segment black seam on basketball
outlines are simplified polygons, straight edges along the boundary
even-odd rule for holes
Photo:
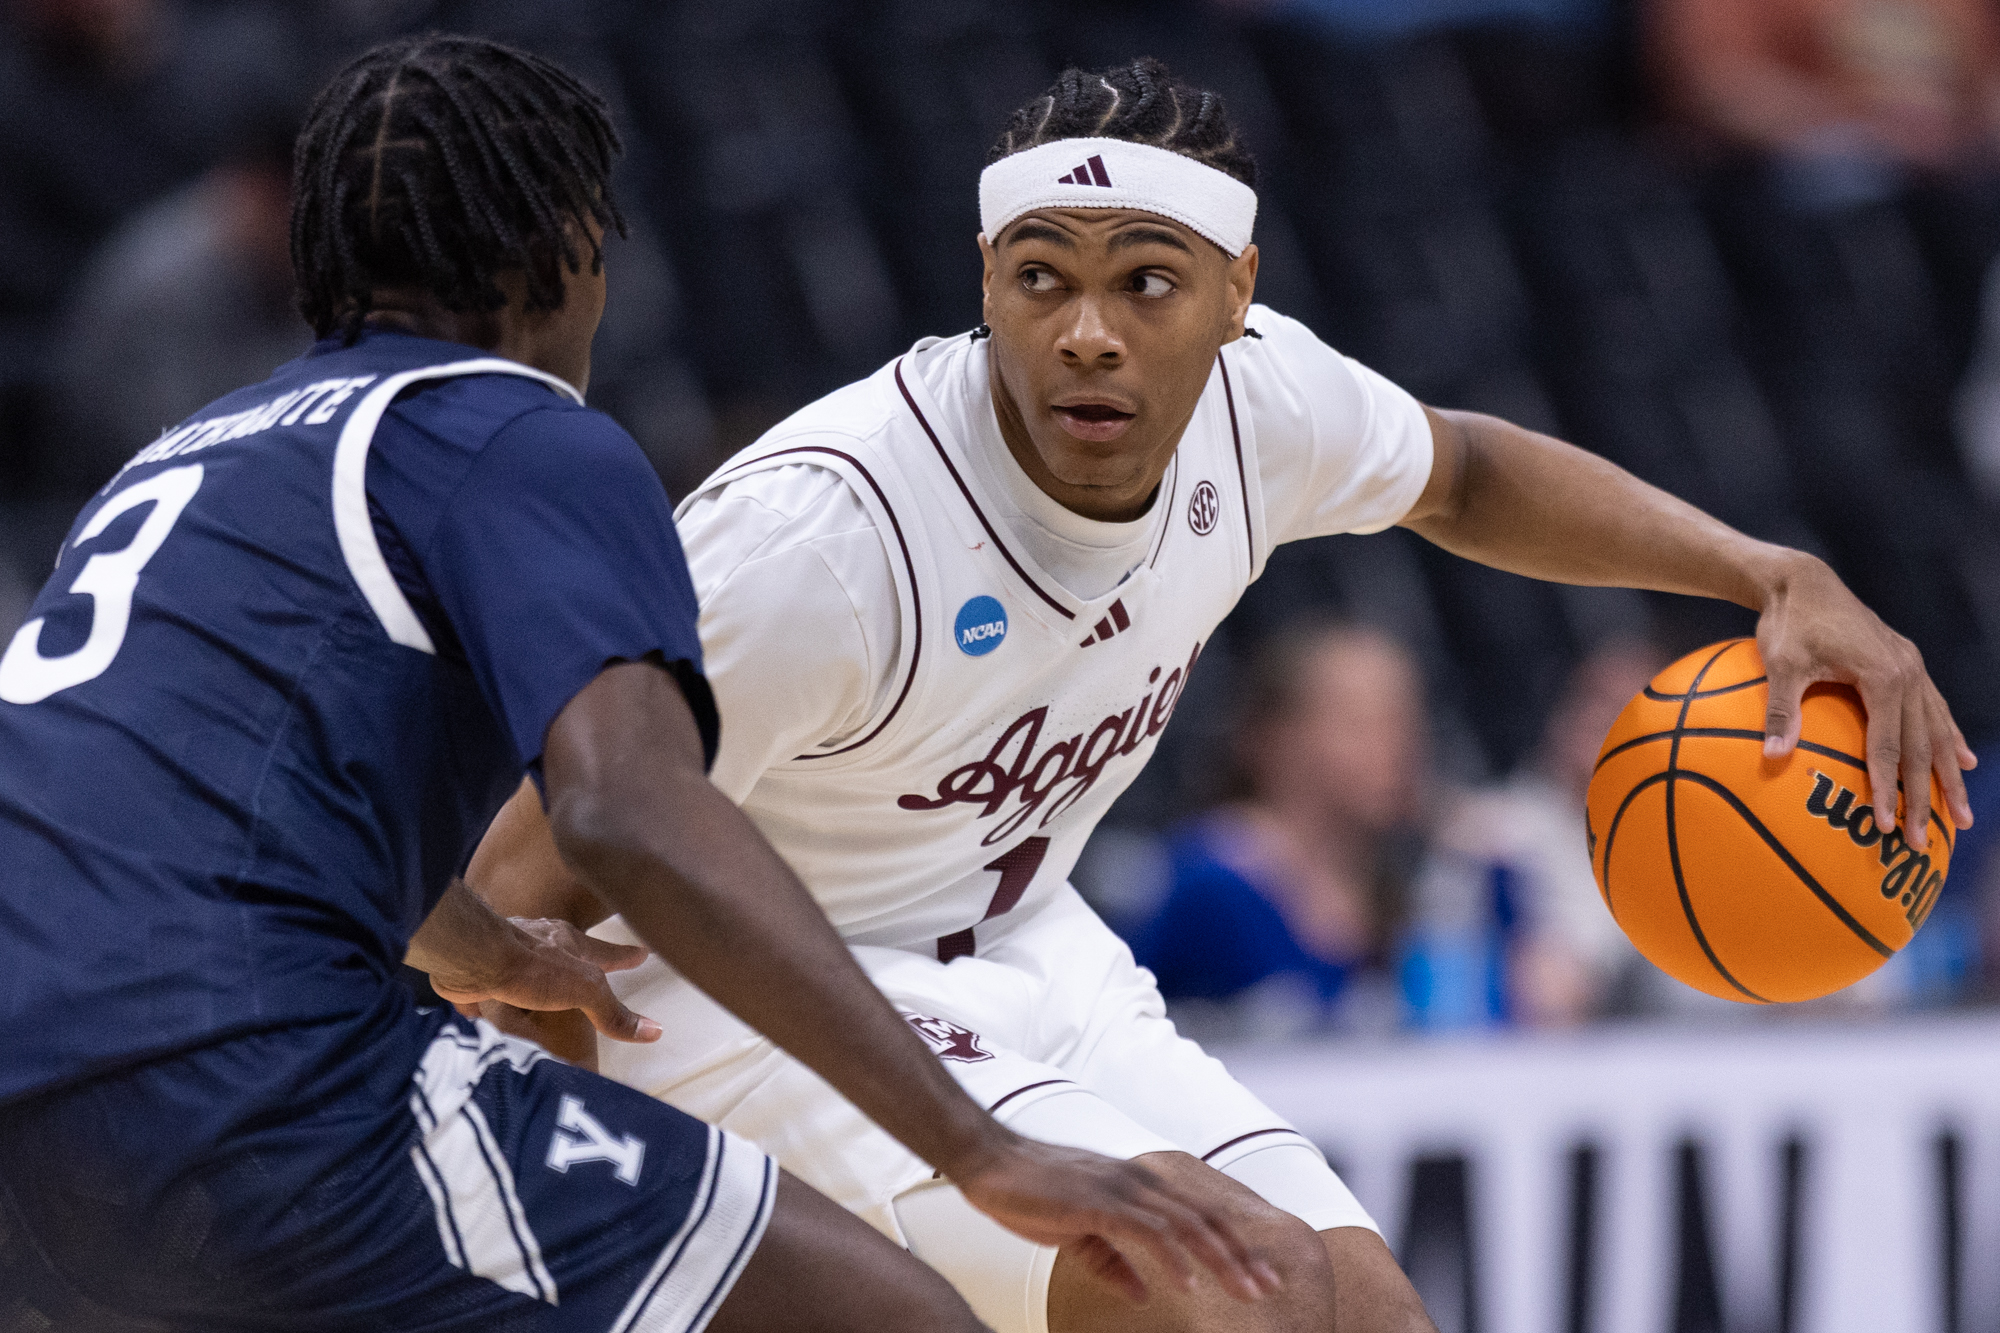
[[[1940,834],[1945,840],[1947,861],[1954,851],[1954,830],[1944,821],[1936,810],[1932,809],[1929,815],[1929,822],[1937,826]]]
[[[1619,826],[1629,806],[1644,789],[1665,780],[1665,773],[1651,775],[1632,787],[1621,802],[1607,831],[1603,846],[1602,873],[1600,880],[1601,893],[1608,909],[1614,917],[1614,923],[1618,921],[1617,912],[1611,900],[1610,885],[1611,853]]]
[[[1761,742],[1764,738],[1764,732],[1746,729],[1722,728],[1677,728],[1651,733],[1630,739],[1607,751],[1601,756],[1596,766],[1600,768],[1613,757],[1638,746],[1662,740],[1670,740],[1684,735],[1700,738],[1753,739]]]
[[[1630,789],[1613,818],[1604,843],[1603,873],[1600,882],[1602,894],[1615,922],[1619,919],[1611,901],[1609,882],[1612,850],[1617,832],[1626,811],[1639,794],[1652,786],[1666,784],[1673,775],[1666,770],[1649,776]],[[1680,882],[1677,861],[1675,870],[1684,910],[1688,914],[1691,929],[1718,976],[1758,1003],[1771,1003],[1745,988],[1722,966],[1707,942],[1697,922],[1693,919],[1684,883]]]
[[[1735,794],[1717,780],[1700,773],[1688,771],[1679,776],[1721,796],[1751,827],[1809,889],[1860,939],[1885,958],[1890,957],[1895,951],[1880,941],[1810,875],[1782,843]]]
[[[1691,696],[1680,694],[1666,694],[1656,691],[1649,683],[1642,691],[1645,697],[1657,701],[1670,702],[1682,700],[1689,697],[1704,699],[1720,696],[1767,683],[1768,676],[1759,677],[1727,686],[1699,692]]]
[[[1796,748],[1844,763],[1865,772],[1868,767],[1865,760],[1825,745],[1801,740],[1796,744]]]
[[[1618,754],[1644,744],[1685,736],[1699,738],[1739,739],[1763,741],[1767,734],[1759,730],[1727,728],[1678,728],[1655,732],[1629,739],[1601,755],[1593,772]],[[1801,740],[1795,747],[1843,763],[1865,772],[1866,764],[1864,760],[1824,745]]]
[[[1680,739],[1688,713],[1699,696],[1701,683],[1709,669],[1734,646],[1733,642],[1724,645],[1704,663],[1693,679],[1683,700],[1665,774],[1665,823],[1671,867],[1684,916],[1701,949],[1719,975],[1745,996],[1760,1003],[1769,1003],[1734,977],[1722,963],[1710,944],[1692,907],[1679,851],[1675,794],[1679,775],[1678,758]]]

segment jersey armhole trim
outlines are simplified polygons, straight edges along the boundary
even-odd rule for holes
[[[1250,580],[1254,581],[1259,572],[1257,556],[1257,537],[1251,511],[1250,496],[1237,410],[1234,400],[1231,377],[1224,357],[1218,352],[1218,363],[1225,393],[1239,479],[1239,491],[1242,499],[1249,564],[1247,571]]]
[[[902,366],[900,358],[894,365],[894,378],[897,388],[934,448],[961,494],[996,548],[1023,583],[1045,603],[1066,620],[1075,620],[1076,614],[1040,586],[1021,565],[979,505],[935,431],[921,410],[902,374]]]
[[[363,396],[343,425],[336,448],[332,482],[332,505],[336,532],[345,564],[362,594],[392,642],[435,656],[436,646],[387,566],[369,512],[366,485],[366,462],[379,422],[397,395],[414,382],[482,374],[509,374],[540,381],[579,404],[583,401],[574,388],[558,377],[502,358],[476,358],[402,372],[390,377]]]
[[[888,518],[905,566],[910,595],[912,618],[911,644],[905,678],[894,702],[876,725],[860,738],[836,749],[794,756],[795,761],[822,760],[848,754],[868,744],[887,729],[906,701],[916,680],[924,642],[921,597],[915,562],[898,516],[883,488],[863,462],[852,454],[824,445],[801,445],[761,454],[746,463],[747,467],[790,456],[819,454],[838,459],[848,465],[870,488]],[[734,479],[727,471],[716,476],[714,485]]]

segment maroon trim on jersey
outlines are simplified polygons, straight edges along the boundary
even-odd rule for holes
[[[1075,1085],[1073,1080],[1059,1078],[1036,1082],[1017,1089],[1005,1095],[988,1108],[988,1114],[993,1114],[1010,1101],[1026,1093],[1041,1088],[1061,1084]]]
[[[909,672],[893,706],[878,725],[864,737],[837,750],[794,756],[799,760],[810,760],[846,754],[872,741],[889,725],[905,702],[915,680],[923,642],[921,599],[912,555],[898,518],[883,489],[862,462],[850,454],[825,446],[799,446],[762,455],[755,462],[791,455],[819,453],[839,458],[854,468],[873,490],[889,517],[906,566],[911,593],[916,640],[911,653]]]
[[[948,454],[939,437],[928,422],[904,381],[899,360],[894,367],[894,378],[908,406],[929,438],[964,498],[1000,553],[1030,590],[1066,619],[1075,619],[1075,614],[1035,583],[1001,539],[994,526],[986,517]]]
[[[1251,573],[1255,572],[1255,547],[1247,489],[1247,478],[1241,443],[1241,439],[1230,376],[1224,359],[1218,351],[1218,364],[1221,370],[1231,425],[1239,476],[1239,487],[1243,503]]]
[[[1156,567],[1157,561],[1162,553],[1173,525],[1174,505],[1177,495],[1179,463],[1177,453],[1170,469],[1170,487],[1164,521],[1160,525],[1160,534],[1153,553],[1148,563],[1149,567]]]
[[[1208,1162],[1228,1149],[1251,1139],[1276,1134],[1288,1134],[1300,1138],[1298,1131],[1289,1127],[1273,1127],[1250,1132],[1236,1137],[1202,1155],[1201,1161]]]

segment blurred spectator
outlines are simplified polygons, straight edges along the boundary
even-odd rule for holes
[[[1323,626],[1281,632],[1250,668],[1232,757],[1242,780],[1243,796],[1182,828],[1170,838],[1172,883],[1158,912],[1132,932],[1135,956],[1155,973],[1168,1000],[1238,1001],[1249,1028],[1261,1037],[1321,1027],[1380,1027],[1394,1021],[1383,968],[1398,918],[1426,772],[1425,716],[1419,670],[1399,643],[1374,630]],[[1371,971],[1377,985],[1355,984]]]
[[[1605,644],[1587,656],[1571,675],[1530,761],[1502,785],[1464,795],[1444,820],[1415,894],[1414,921],[1401,963],[1405,990],[1418,1026],[1448,1028],[1507,1021],[1533,1026],[1568,1026],[1602,1014],[1622,973],[1637,957],[1601,901],[1586,848],[1585,796],[1604,737],[1626,704],[1665,663],[1649,644],[1628,640]]]
[[[2000,138],[2000,19],[1985,0],[1654,0],[1650,17],[1657,62],[1674,108],[1687,122],[1725,142],[1776,155],[1786,167],[1802,203],[1845,204],[1888,194],[1899,166],[1935,169],[1991,160]]]
[[[290,6],[240,5],[193,6],[166,0],[0,0],[0,249],[9,259],[0,272],[0,321],[52,311],[91,251],[130,211],[192,177],[250,118],[273,106],[286,106],[301,93],[291,75],[304,54],[290,38]]]
[[[130,454],[172,425],[236,386],[257,381],[310,345],[310,332],[295,308],[289,246],[292,127],[287,123],[259,136],[188,187],[139,212],[96,254],[64,316],[56,353],[56,415],[65,449],[51,464],[56,477],[79,489],[100,484]]]
[[[1996,264],[1989,272],[1984,284],[1978,340],[1971,362],[1960,385],[1957,402],[1957,428],[1963,464],[1985,506],[2000,513],[2000,264]]]

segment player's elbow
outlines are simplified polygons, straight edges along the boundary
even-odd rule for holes
[[[581,884],[615,906],[618,888],[638,878],[649,878],[658,858],[650,844],[647,825],[620,792],[578,786],[550,795],[549,824],[561,860]]]

